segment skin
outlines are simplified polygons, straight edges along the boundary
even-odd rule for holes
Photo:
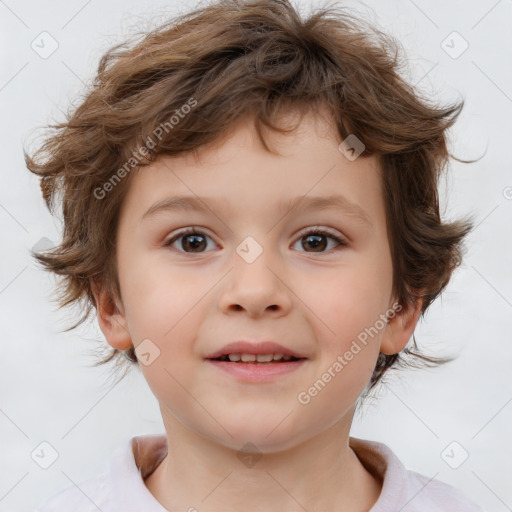
[[[368,383],[380,351],[388,355],[401,351],[410,339],[419,316],[421,306],[404,308],[305,406],[296,399],[299,393],[310,388],[362,332],[393,306],[392,265],[378,160],[372,156],[350,161],[337,149],[341,141],[328,115],[306,114],[298,130],[286,135],[272,134],[270,141],[283,156],[268,154],[259,142],[249,118],[241,120],[222,138],[193,155],[160,158],[134,175],[122,207],[117,237],[117,261],[122,299],[112,301],[105,290],[95,288],[100,326],[110,346],[124,350],[149,338],[161,353],[149,366],[138,365],[160,405],[170,453],[144,483],[157,500],[169,510],[186,510],[193,505],[202,511],[324,511],[367,512],[377,500],[383,483],[363,466],[348,443],[356,401]],[[275,341],[307,354],[308,360],[299,370],[268,383],[243,383],[211,366],[204,359],[208,353],[241,338]],[[337,192],[364,209],[373,226],[367,226],[353,216],[337,210],[276,211],[277,202],[303,196],[325,196]],[[150,206],[163,199],[182,194],[216,198],[223,201],[209,212],[162,212],[141,220]],[[301,230],[317,226],[334,230],[348,244],[340,247],[330,236],[320,237],[321,248],[315,250]],[[191,252],[190,237],[177,239],[171,247],[163,245],[180,229],[191,226],[209,238],[201,239],[199,252]],[[254,262],[246,263],[235,250],[247,236],[252,236],[264,250]],[[254,444],[262,456],[254,466],[246,467],[236,455],[247,442]]]

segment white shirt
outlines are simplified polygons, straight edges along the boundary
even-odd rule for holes
[[[156,468],[168,452],[165,434],[134,437],[114,452],[108,470],[96,478],[90,479],[76,486],[70,486],[46,501],[34,512],[132,512],[168,512],[146,488],[144,481]],[[370,512],[485,512],[480,507],[466,498],[461,492],[446,484],[406,469],[390,448],[384,444],[350,437],[349,444],[365,467],[374,474],[379,475],[383,482],[382,492]],[[201,509],[200,503],[196,508]]]

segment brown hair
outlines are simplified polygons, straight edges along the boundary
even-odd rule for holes
[[[111,48],[101,59],[95,79],[80,105],[68,115],[65,122],[50,126],[53,130],[32,158],[24,151],[27,168],[41,177],[42,194],[52,215],[58,193],[62,192],[63,240],[55,249],[34,256],[46,269],[63,277],[58,300],[60,307],[76,303],[82,305],[81,317],[68,331],[80,325],[96,306],[91,285],[96,282],[107,289],[112,298],[120,299],[115,241],[120,207],[130,182],[130,168],[142,168],[161,154],[177,155],[193,151],[220,138],[241,116],[252,115],[260,140],[267,150],[275,153],[266,142],[263,129],[268,128],[283,133],[288,131],[276,124],[279,113],[294,109],[302,114],[326,106],[333,115],[342,141],[352,133],[364,144],[364,156],[377,155],[381,163],[388,230],[393,260],[393,294],[401,305],[413,304],[422,297],[421,315],[447,285],[453,271],[462,261],[462,240],[473,227],[472,220],[440,221],[437,183],[449,159],[445,130],[452,126],[462,109],[463,101],[447,106],[432,105],[399,75],[401,46],[395,39],[338,7],[321,8],[304,20],[287,0],[222,0],[176,18],[144,35],[140,41],[129,41]],[[451,359],[422,356],[413,337],[415,349],[392,355],[381,354],[369,384],[371,390],[389,368],[404,365],[403,353],[412,355],[411,364],[436,365]],[[98,365],[113,361],[115,368],[130,366],[123,357],[137,363],[133,347],[127,351],[112,350]]]

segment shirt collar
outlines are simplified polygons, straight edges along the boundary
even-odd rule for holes
[[[116,510],[145,510],[145,512],[167,512],[145,486],[144,481],[156,468],[167,454],[167,442],[165,434],[134,436],[129,441],[115,451],[111,460],[109,471],[110,486],[113,493],[113,501],[116,505]],[[387,512],[398,509],[403,500],[405,484],[404,478],[405,468],[401,462],[387,446],[381,443],[350,437],[349,444],[364,467],[382,481],[382,489],[378,500],[369,512]]]

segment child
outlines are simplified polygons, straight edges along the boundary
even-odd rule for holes
[[[102,58],[93,86],[81,104],[33,156],[25,155],[28,168],[41,177],[43,196],[52,214],[60,192],[65,226],[61,245],[36,257],[47,269],[63,277],[60,304],[82,303],[86,308],[76,327],[94,310],[112,353],[98,364],[138,365],[160,405],[166,434],[134,437],[115,453],[107,473],[51,497],[38,511],[223,511],[466,512],[482,510],[451,486],[405,469],[387,445],[350,437],[350,427],[357,405],[406,354],[432,365],[443,361],[406,349],[419,318],[445,287],[461,259],[461,243],[473,225],[468,219],[447,223],[440,220],[437,182],[449,158],[445,132],[455,121],[464,103],[441,108],[429,104],[398,76],[394,40],[338,8],[321,10],[304,21],[287,0],[225,0],[191,12],[150,33],[140,43],[115,47]]]

